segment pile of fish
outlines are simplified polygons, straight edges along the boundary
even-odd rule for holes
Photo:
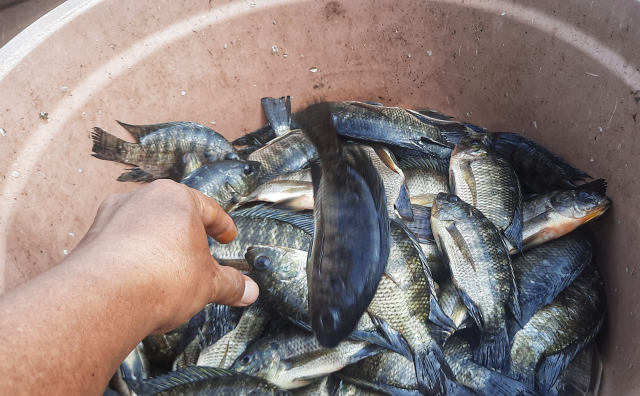
[[[288,97],[262,99],[269,124],[232,142],[207,127],[186,121],[140,126],[121,123],[138,141],[129,143],[95,127],[93,156],[134,166],[117,180],[147,182],[161,178],[172,178],[217,200],[235,221],[239,235],[226,245],[210,239],[210,252],[218,262],[246,272],[261,287],[258,301],[245,309],[210,304],[182,326],[168,333],[146,337],[123,363],[106,390],[124,395],[484,395],[597,395],[603,365],[593,339],[602,326],[606,309],[604,286],[593,257],[594,243],[589,230],[578,227],[603,214],[611,205],[604,180],[593,180],[543,147],[517,134],[490,132],[430,110],[416,111],[361,102],[317,102],[294,114]]]

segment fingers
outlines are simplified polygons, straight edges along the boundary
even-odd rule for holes
[[[207,233],[216,240],[221,243],[230,243],[236,236],[237,230],[231,218],[215,200],[206,196],[200,192],[194,189],[188,188],[189,191],[193,198],[200,213],[201,218]]]
[[[259,289],[256,283],[248,277],[242,274],[238,271],[232,268],[218,265],[215,279],[213,281],[212,295],[209,302],[220,304],[234,306],[246,306],[254,302],[257,298],[259,293]]]

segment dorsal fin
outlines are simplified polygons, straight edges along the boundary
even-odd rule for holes
[[[119,124],[135,137],[139,143],[140,139],[149,134],[165,128],[194,124],[195,123],[190,122],[180,121],[161,123],[157,124],[141,125],[132,125],[124,123],[120,121],[116,120]]]
[[[241,217],[267,218],[281,221],[289,224],[301,229],[312,237],[314,233],[314,218],[312,214],[308,213],[294,212],[268,208],[263,204],[246,209],[243,209],[229,213],[232,218]]]
[[[176,371],[147,380],[141,381],[126,379],[127,383],[131,388],[139,396],[153,395],[175,387],[189,384],[210,379],[214,380],[227,377],[243,377],[244,375],[234,371],[211,367],[190,366],[182,370]]]

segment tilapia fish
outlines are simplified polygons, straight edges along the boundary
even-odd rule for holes
[[[556,191],[534,196],[523,203],[523,251],[530,249],[547,241],[557,238],[570,232],[576,228],[602,215],[611,206],[611,200],[602,193],[582,188],[574,190]]]
[[[266,306],[264,299],[261,296],[256,302],[247,308],[233,329],[219,338],[216,342],[204,348],[200,353],[197,362],[197,366],[206,366],[227,369],[231,368],[236,359],[244,352],[246,348],[262,336],[265,332],[269,323],[276,317],[276,313]]]
[[[248,155],[247,159],[251,161],[257,161],[263,164],[263,176],[260,182],[265,182],[278,175],[303,169],[308,166],[311,161],[317,158],[316,148],[314,146],[300,130],[295,130],[273,140],[263,147]]]
[[[391,226],[392,240],[389,259],[376,293],[368,309],[371,316],[382,320],[399,333],[409,345],[414,362],[419,391],[423,394],[434,395],[447,395],[454,378],[444,359],[441,349],[430,334],[430,326],[427,322],[428,318],[443,326],[453,327],[451,320],[442,313],[438,304],[434,286],[426,259],[418,244],[403,227],[392,221]]]
[[[498,230],[503,232],[510,243],[520,249],[522,245],[522,195],[517,175],[509,163],[496,153],[483,144],[481,140],[467,137],[459,141],[451,157],[449,172],[451,193],[456,195],[464,201],[476,208],[494,224]]]
[[[533,389],[533,388],[474,362],[472,347],[462,338],[455,335],[448,340],[444,347],[445,356],[457,379],[463,385],[473,390],[480,396],[539,396]]]
[[[548,396],[598,396],[602,376],[603,364],[598,348],[595,341],[591,341],[582,351],[578,353],[564,370],[556,382],[547,393]]]
[[[245,196],[249,195],[255,188],[261,176],[262,167],[259,162],[249,161],[222,161],[205,165],[199,168],[184,179],[181,183],[193,188],[214,199],[219,203],[222,208],[228,211],[232,208]]]
[[[334,122],[339,134],[351,138],[372,141],[394,145],[424,152],[424,146],[430,143],[453,148],[454,141],[467,134],[466,128],[460,123],[448,123],[436,122],[426,117],[422,117],[419,113],[395,107],[385,107],[367,104],[362,102],[330,102]],[[297,118],[293,119],[300,124]]]
[[[192,366],[187,368],[144,381],[128,381],[130,386],[138,396],[148,396],[152,395],[167,396],[196,395],[224,396],[228,395],[249,396],[292,396],[288,391],[280,389],[275,385],[262,379],[241,374],[237,372],[211,367],[204,367]]]
[[[528,322],[535,312],[543,306],[552,302],[554,298],[582,272],[591,262],[593,249],[589,238],[583,233],[577,231],[534,248],[524,254],[520,254],[512,258],[512,265],[515,277],[522,314],[522,323]]]
[[[120,176],[119,180],[148,181],[182,175],[177,169],[185,154],[191,153],[195,154],[200,162],[208,163],[226,159],[239,159],[238,152],[223,136],[208,128],[192,122],[172,122],[139,126],[126,124],[118,122],[137,139],[137,143],[130,143],[116,137],[97,127],[93,131],[93,156],[100,159],[124,163],[136,166],[131,171]]]
[[[301,213],[293,213],[259,207],[248,208],[229,213],[238,231],[237,236],[233,241],[227,244],[221,244],[209,237],[209,244],[210,250],[213,256],[220,264],[233,266],[241,270],[249,270],[244,256],[248,247],[255,245],[273,245],[308,251],[313,236],[314,220],[312,215]]]
[[[298,124],[316,147],[322,166],[312,165],[312,178],[314,185],[314,237],[307,269],[308,274],[309,310],[313,330],[322,346],[334,347],[352,332],[372,299],[384,270],[389,254],[389,219],[383,181],[366,153],[356,148],[349,148],[352,160],[348,162],[337,134],[331,115],[331,103],[324,102],[312,105],[299,114]]]
[[[512,363],[509,376],[519,380],[536,389],[541,395],[545,395],[559,377],[562,371],[582,348],[591,341],[601,327],[604,320],[606,307],[604,285],[599,273],[594,265],[590,265],[573,282],[557,295],[553,302],[539,309],[522,329],[515,334],[511,348]]]
[[[509,254],[499,231],[482,213],[456,196],[442,193],[437,196],[432,209],[432,229],[439,248],[449,263],[453,281],[458,288],[471,316],[475,321],[482,333],[479,345],[475,352],[475,360],[488,367],[500,371],[507,371],[509,364],[509,343],[506,326],[506,307],[508,306],[517,319],[521,316]]]
[[[285,321],[279,324],[264,337],[251,346],[233,365],[232,369],[242,373],[263,378],[285,389],[299,388],[342,368],[381,351],[381,347],[362,341],[344,340],[335,347],[331,348],[323,348],[312,333],[294,326]]]
[[[501,154],[513,167],[519,178],[521,185],[528,193],[541,193],[545,191],[567,189],[575,187],[574,181],[582,180],[589,177],[586,173],[572,166],[542,146],[518,134],[502,132],[498,133],[488,133],[474,136],[483,140],[484,144]]]
[[[404,171],[406,183],[410,198],[412,204],[416,204],[424,206],[431,206],[436,195],[441,192],[450,192],[449,185],[448,169],[444,170],[447,174],[437,170],[437,166],[433,164],[429,159],[413,157],[400,162],[399,166]]]
[[[268,121],[268,124],[233,141],[231,145],[238,146],[248,146],[241,151],[248,154],[262,147],[270,141],[291,131],[291,109],[290,96],[277,99],[269,97],[262,98],[261,103]]]
[[[310,384],[306,386],[301,388],[297,388],[291,391],[292,396],[334,396],[329,388],[329,376],[327,376]]]

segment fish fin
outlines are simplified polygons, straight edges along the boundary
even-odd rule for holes
[[[457,288],[463,301],[468,310],[469,316],[473,318],[475,322],[481,330],[484,328],[484,320],[483,316],[481,312],[473,300],[469,297],[467,293],[462,290],[463,289]]]
[[[404,219],[412,221],[415,219],[413,213],[408,189],[407,188],[406,183],[403,183],[401,187],[399,195],[395,202],[395,207],[399,215]]]
[[[451,236],[454,242],[460,251],[463,256],[470,264],[474,271],[477,271],[470,248],[464,239],[461,233],[456,226],[454,222],[452,222],[445,228]]]
[[[460,167],[462,172],[463,178],[469,189],[471,193],[472,197],[472,202],[468,203],[475,207],[477,206],[477,189],[473,172],[470,161],[460,161]],[[453,182],[452,185],[456,185]]]
[[[363,103],[365,103],[369,105],[381,107],[385,107],[384,106],[382,103],[374,101],[363,101]]]
[[[416,237],[408,228],[402,221],[395,219],[392,222],[399,227],[404,231],[406,237],[410,240],[413,245],[420,260],[423,271],[426,276],[430,294],[431,296],[435,296],[437,298],[436,290],[428,260],[425,254],[420,245],[420,241]]]
[[[170,128],[168,127],[186,126],[194,123],[189,122],[179,121],[162,123],[145,125],[132,125],[124,123],[120,121],[116,120],[118,123],[132,135],[135,137],[138,142],[145,136],[161,129]]]
[[[463,123],[464,126],[468,129],[475,133],[483,134],[487,134],[488,132],[489,131],[485,128],[477,126],[473,124],[467,123]]]
[[[321,102],[310,105],[304,110],[299,112],[294,115],[296,123],[297,123],[311,142],[316,148],[323,167],[329,168],[346,166],[346,159],[344,158],[342,145],[336,128],[333,120],[331,103],[327,102]]]
[[[349,357],[348,360],[347,365],[353,364],[359,361],[364,359],[375,355],[387,349],[375,344],[369,344],[354,354]]]
[[[231,217],[250,217],[275,219],[294,226],[301,229],[309,235],[313,235],[314,231],[314,215],[307,213],[292,212],[268,208],[267,208],[262,204],[250,208],[238,210],[230,213]]]
[[[511,289],[509,295],[507,299],[506,304],[513,316],[516,321],[520,327],[524,327],[526,323],[523,319],[523,315],[520,303],[520,300],[517,286],[512,264],[509,258],[509,274],[511,281]]]
[[[132,181],[137,182],[150,182],[156,179],[155,176],[145,171],[138,167],[132,169],[128,172],[122,173],[117,179],[117,181],[124,182]]]
[[[402,171],[398,164],[394,154],[390,150],[385,147],[374,145],[370,147],[375,151],[375,152],[383,163],[385,165],[390,169],[394,171],[395,173],[403,175]]]
[[[413,356],[409,346],[407,342],[403,336],[397,331],[390,326],[389,326],[387,322],[379,318],[372,316],[371,318],[379,332],[391,345],[390,349],[406,357],[407,359],[412,360]]]
[[[361,341],[365,341],[376,345],[386,349],[392,350],[396,351],[394,347],[384,336],[377,332],[372,332],[356,330],[348,337],[351,339]]]
[[[432,336],[439,345],[443,345],[447,338],[453,334],[456,330],[456,326],[452,319],[443,311],[439,303],[433,295],[431,297],[429,319],[435,326],[430,326]]]
[[[290,96],[286,96],[278,99],[267,97],[261,99],[261,103],[266,116],[269,123],[277,135],[290,129],[291,121],[291,105]]]
[[[413,351],[413,357],[418,385],[419,392],[423,395],[430,395],[445,396],[449,394],[448,390],[451,386],[451,381],[455,382],[455,377],[449,366],[446,362],[444,355],[439,345],[432,338],[428,343],[424,344],[420,349]]]
[[[91,136],[93,140],[92,156],[99,159],[126,163],[127,145],[132,144],[113,135],[98,127],[94,127]]]
[[[483,333],[480,338],[480,342],[474,353],[474,360],[484,366],[502,373],[506,373],[509,369],[510,361],[510,346],[505,324],[502,325],[497,334],[491,334]]]
[[[313,198],[306,195],[302,195],[297,197],[287,198],[273,203],[269,208],[287,211],[291,211],[296,212],[306,210],[313,210]]]
[[[523,227],[522,208],[518,207],[514,213],[514,216],[511,225],[504,230],[504,234],[511,244],[515,246],[520,251],[522,251]]]
[[[302,320],[296,318],[292,318],[290,317],[287,319],[295,325],[304,329],[308,331],[312,331],[311,325],[308,323]]]
[[[607,185],[607,181],[604,179],[598,179],[578,186],[574,189],[586,190],[590,190],[602,195],[606,195]]]
[[[409,157],[402,159],[399,163],[400,169],[421,169],[434,170],[444,174],[448,174],[449,161],[445,159],[441,159],[433,157],[425,156],[423,157]]]
[[[392,121],[383,111],[385,107],[384,106],[380,106],[377,104],[369,104],[371,103],[352,101],[354,102],[349,102],[350,105],[357,107],[359,107],[377,114],[378,116],[383,117],[391,121]]]
[[[492,370],[486,370],[486,376],[482,378],[486,381],[483,384],[483,394],[494,396],[538,396],[538,393],[531,387],[517,380],[511,378]]]
[[[211,367],[189,366],[187,368],[142,381],[133,380],[125,378],[125,380],[131,389],[139,396],[148,396],[156,394],[181,385],[185,385],[210,379],[217,379],[227,377],[244,377],[246,376],[235,371]]]
[[[433,241],[434,239],[433,233],[431,227],[431,208],[424,206],[412,204],[413,220],[404,223],[410,231],[419,239],[424,240],[429,240]]]
[[[453,117],[446,115],[443,114],[434,110],[424,109],[420,110],[413,110],[416,112],[420,114],[431,118],[438,119],[445,121],[453,118]]]
[[[267,124],[262,127],[238,138],[231,143],[234,146],[248,146],[253,147],[252,152],[262,147],[277,137],[273,129],[270,124]]]

